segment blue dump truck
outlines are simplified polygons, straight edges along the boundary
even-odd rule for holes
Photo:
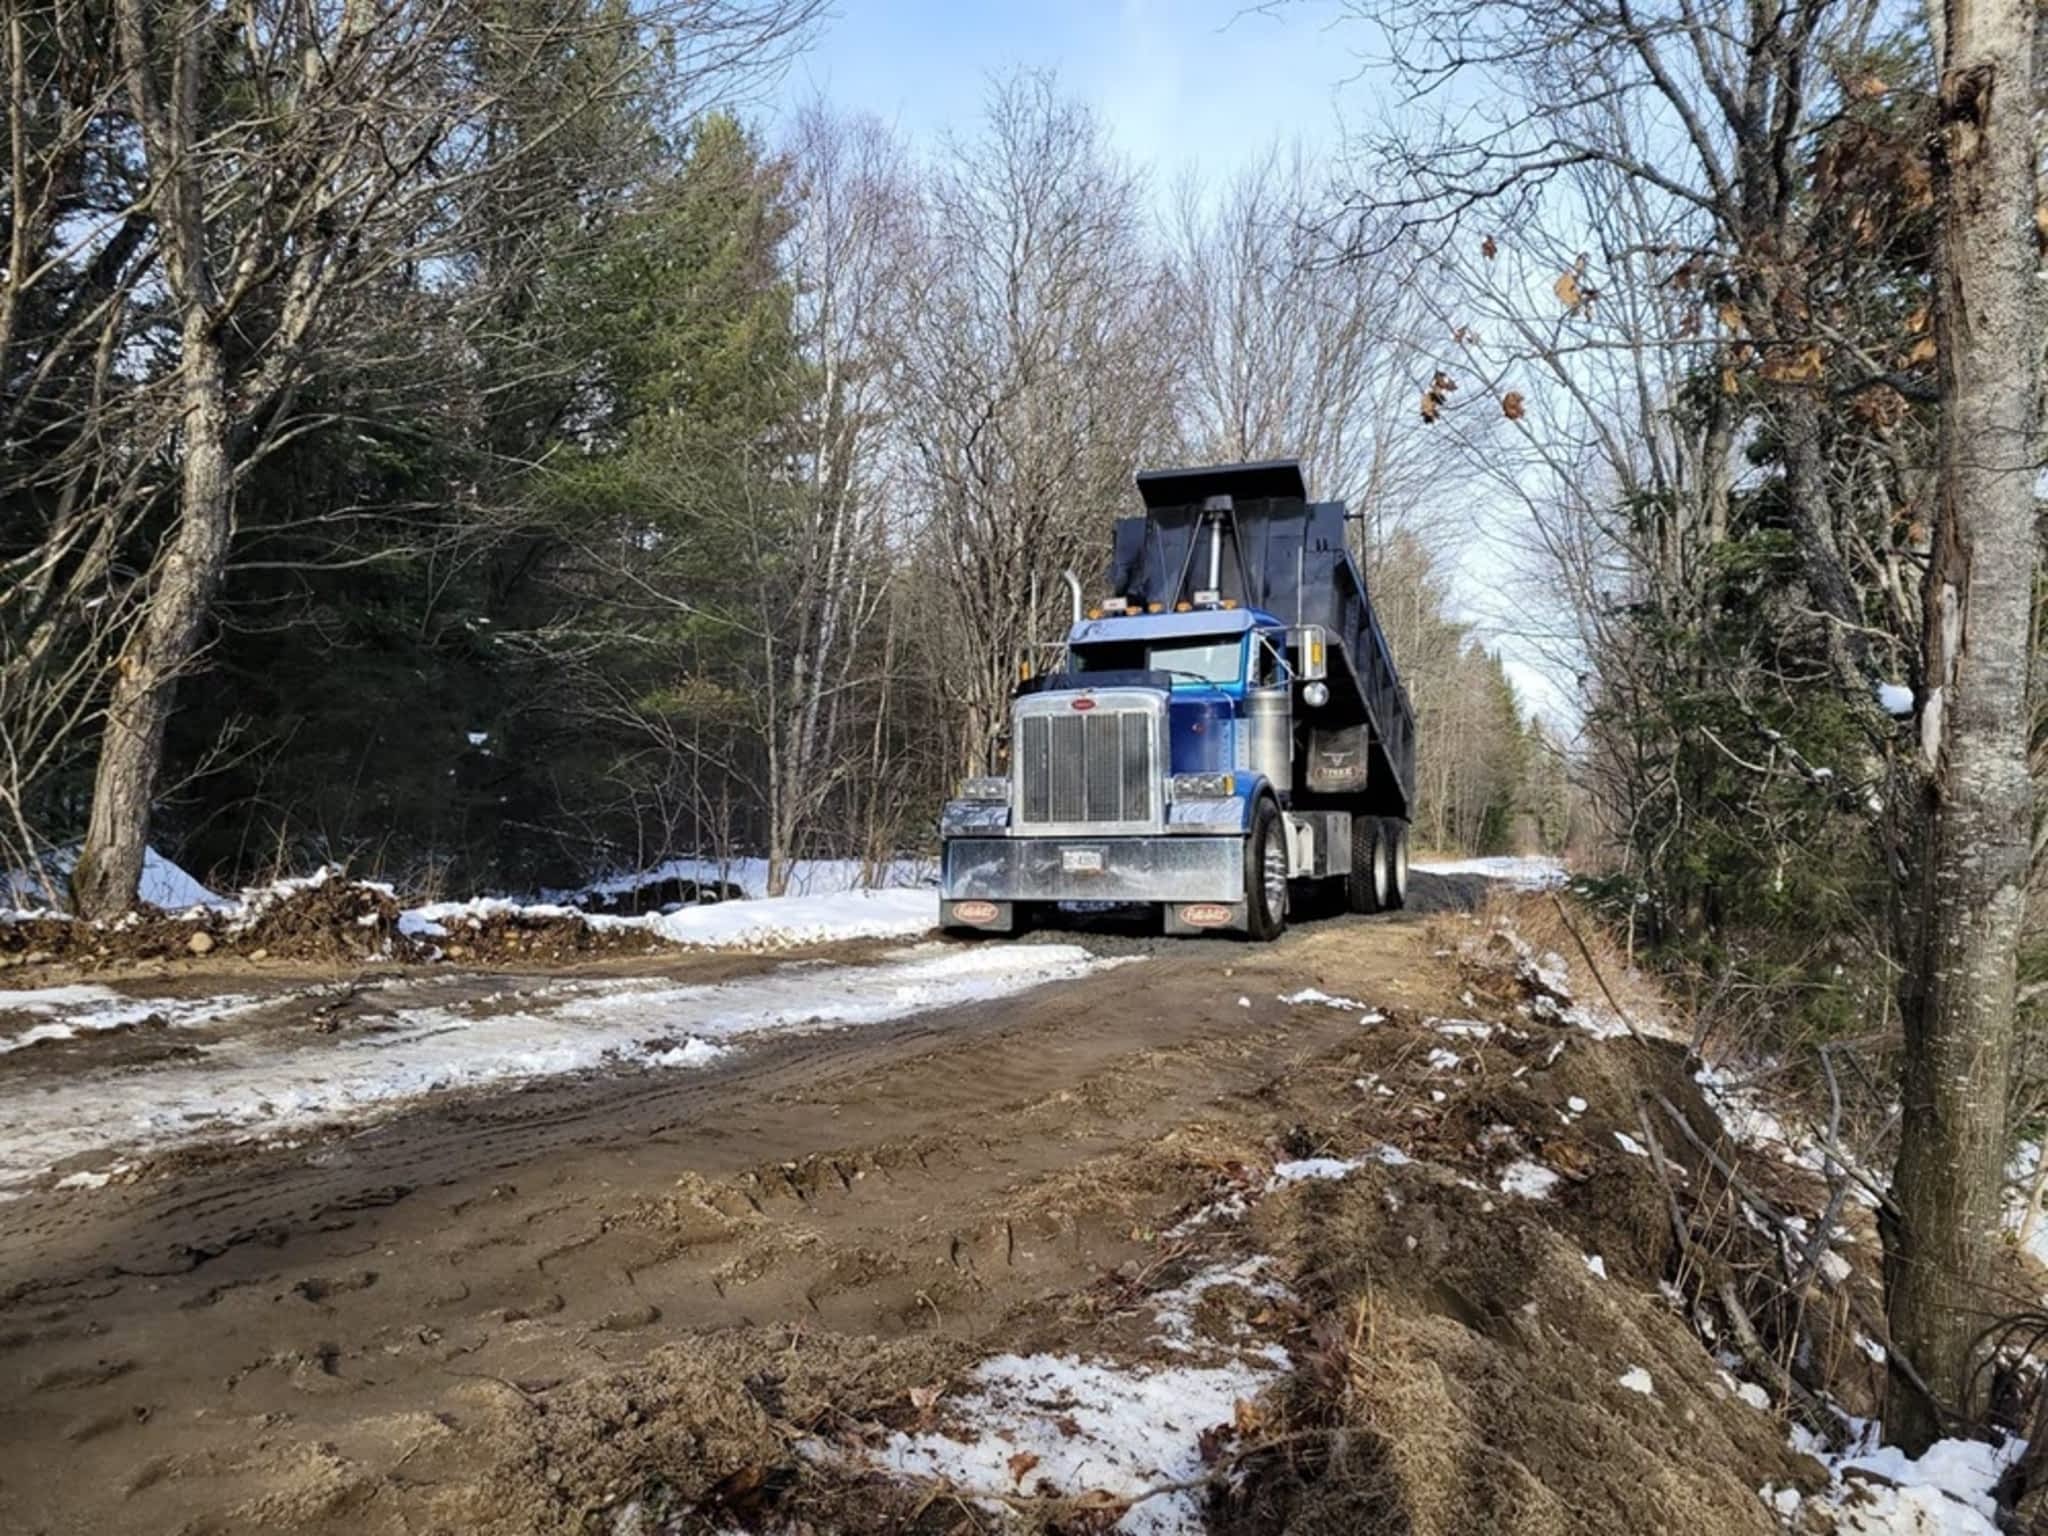
[[[970,778],[942,812],[942,923],[958,933],[1011,934],[1042,909],[1062,903],[1153,904],[1170,934],[1232,931],[1271,941],[1285,928],[1291,895],[1310,882],[1339,882],[1351,911],[1395,910],[1405,903],[1414,780],[1414,715],[1345,538],[1344,504],[1310,501],[1299,462],[1279,461],[1139,473],[1143,513],[1117,521],[1107,594],[1082,613],[1080,585],[1062,669],[1023,681],[1014,696],[1006,773]]]

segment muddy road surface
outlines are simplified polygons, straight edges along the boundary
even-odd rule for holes
[[[1395,1012],[1441,1007],[1460,987],[1438,918],[1416,914],[1308,923],[1271,946],[1057,933],[1014,946],[867,944],[786,960],[635,957],[545,979],[448,974],[238,983],[235,1009],[176,1013],[167,987],[144,1027],[119,1022],[0,1054],[9,1194],[0,1214],[0,1532],[560,1529],[561,1510],[521,1512],[489,1487],[505,1450],[491,1428],[559,1388],[713,1330],[774,1327],[966,1348],[1076,1345],[1076,1298],[1135,1261],[1208,1184],[1199,1142],[1269,1145],[1305,1114],[1288,1087],[1306,1061],[1347,1061],[1361,1034],[1358,1012],[1293,999],[1307,987]],[[1459,907],[1475,888],[1418,876],[1418,907]]]

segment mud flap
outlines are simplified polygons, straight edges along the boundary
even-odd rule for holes
[[[941,926],[945,929],[1007,935],[1016,932],[1016,906],[1014,902],[973,899],[941,900],[940,907]]]
[[[1164,905],[1164,933],[1169,936],[1196,936],[1212,933],[1245,932],[1247,919],[1246,905],[1243,901],[1222,902],[1169,903]]]

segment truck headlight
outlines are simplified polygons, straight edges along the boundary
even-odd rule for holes
[[[1328,687],[1322,681],[1310,681],[1303,687],[1303,700],[1309,707],[1320,707],[1327,703],[1329,696]]]
[[[1010,781],[1006,776],[992,775],[967,777],[961,785],[958,798],[965,800],[1005,802],[1009,799]]]
[[[1176,800],[1219,800],[1233,797],[1235,790],[1234,774],[1226,773],[1175,774],[1170,780],[1172,797]]]

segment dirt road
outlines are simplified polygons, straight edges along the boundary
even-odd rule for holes
[[[694,1071],[631,1066],[552,1077],[513,1091],[442,1094],[360,1130],[330,1126],[292,1144],[169,1153],[132,1182],[38,1191],[5,1205],[0,1243],[0,1525],[9,1531],[431,1529],[450,1517],[500,1450],[473,1432],[493,1395],[528,1395],[641,1358],[667,1340],[736,1325],[793,1324],[850,1335],[1015,1344],[1128,1259],[1214,1178],[1189,1143],[1192,1127],[1223,1124],[1247,1146],[1290,1130],[1289,1076],[1302,1061],[1357,1046],[1356,1015],[1279,996],[1315,986],[1394,1008],[1453,986],[1420,917],[1319,922],[1270,947],[1092,941],[1120,964],[1001,1000],[919,1010],[883,1023],[777,1032]],[[284,990],[270,1001],[269,1028],[313,1027]]]

